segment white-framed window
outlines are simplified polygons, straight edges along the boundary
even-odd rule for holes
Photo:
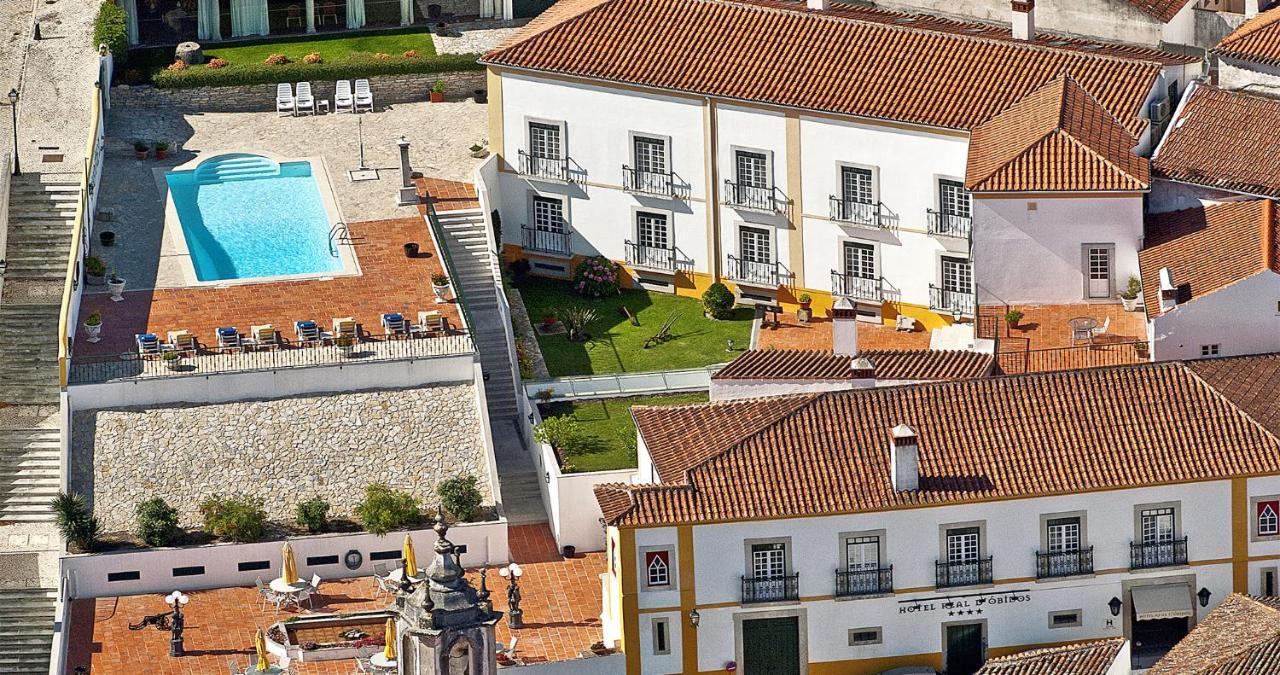
[[[652,653],[655,655],[665,655],[670,653],[670,627],[669,618],[663,617],[652,619],[651,625],[652,645]]]
[[[739,187],[754,188],[771,188],[769,172],[769,157],[767,153],[747,150],[735,150],[735,169],[736,181]]]
[[[1200,350],[1200,357],[1216,357],[1220,355],[1220,344],[1214,343],[1216,344],[1209,344],[1201,345]]]
[[[880,566],[880,550],[881,542],[879,536],[856,536],[845,538],[845,548],[848,571],[859,571],[878,570]]]
[[[946,533],[946,546],[947,562],[955,564],[970,563],[977,562],[980,556],[980,527],[962,527],[949,529]]]
[[[971,264],[969,260],[950,256],[942,256],[941,261],[941,272],[942,290],[947,291],[966,294],[972,292],[973,277]]]
[[[848,642],[849,646],[860,646],[882,644],[882,627],[877,626],[873,627],[854,628],[848,630]]]
[[[739,226],[739,253],[742,260],[746,262],[763,263],[774,263],[771,248],[771,238],[770,233],[767,229]]]
[[[1078,627],[1082,625],[1082,610],[1078,609],[1062,610],[1049,612],[1048,617],[1048,626],[1050,629],[1071,627]]]
[[[1047,544],[1049,553],[1064,553],[1078,551],[1081,545],[1081,525],[1079,517],[1051,518],[1046,523]]]
[[[658,137],[635,134],[632,138],[633,163],[636,169],[644,173],[661,174],[668,173],[669,169],[668,155],[669,151],[667,141]]]
[[[564,204],[560,199],[535,195],[532,199],[533,222],[535,229],[541,231],[563,233],[565,229]]]
[[[1258,536],[1272,536],[1280,534],[1280,501],[1274,500],[1265,500],[1256,502],[1256,531]]]
[[[667,214],[658,212],[636,211],[637,242],[642,246],[650,248],[665,249],[670,248],[670,240]]]
[[[849,276],[866,279],[873,279],[877,277],[876,268],[875,246],[867,243],[851,241],[846,241],[843,246],[844,258],[844,273]]]
[[[1140,526],[1141,540],[1143,544],[1154,544],[1169,543],[1175,540],[1175,509],[1170,506],[1150,509],[1145,509],[1140,512]]]
[[[841,178],[841,199],[847,203],[874,204],[874,175],[871,169],[851,166],[840,166]]]
[[[963,183],[955,180],[940,178],[938,182],[939,198],[939,209],[942,214],[967,218],[971,216],[971,195],[965,188]]]
[[[560,125],[552,123],[529,121],[529,155],[537,159],[563,159],[563,148],[562,129]]]
[[[768,543],[759,543],[751,545],[752,578],[759,580],[764,579],[778,579],[786,576],[786,546],[784,542],[772,542]]]
[[[1112,290],[1114,246],[1110,244],[1090,244],[1085,246],[1084,251],[1086,283],[1086,296],[1090,299],[1110,299],[1113,294]]]
[[[644,576],[646,588],[665,588],[672,586],[671,550],[667,548],[658,548],[643,551]]]

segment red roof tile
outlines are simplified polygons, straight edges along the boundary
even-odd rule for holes
[[[1156,174],[1174,180],[1235,192],[1280,198],[1280,137],[1274,132],[1276,119],[1280,119],[1280,100],[1238,91],[1229,91],[1206,85],[1196,85],[1184,101],[1171,129],[1153,155],[1152,164]]]
[[[1189,4],[1192,0],[1125,0],[1128,4],[1163,23],[1167,23],[1173,19],[1176,14]]]
[[[1027,651],[988,660],[976,675],[1107,675],[1126,641],[1123,637]]]
[[[810,379],[833,380],[854,379],[850,364],[856,357],[819,350],[798,350],[770,349],[746,351],[712,376],[712,380],[803,380]],[[991,374],[994,358],[990,355],[971,351],[949,350],[868,350],[859,353],[858,357],[866,357],[873,365],[876,379],[900,381],[948,380],[985,376]]]
[[[1280,6],[1259,14],[1243,24],[1219,42],[1212,52],[1223,56],[1268,65],[1280,65]]]
[[[1153,667],[1147,671],[1147,675],[1248,675],[1280,672],[1280,599],[1272,597],[1255,597],[1233,593],[1213,610]]]

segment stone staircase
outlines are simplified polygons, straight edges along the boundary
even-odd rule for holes
[[[49,522],[54,519],[48,503],[56,496],[60,486],[60,431],[56,428],[0,428],[0,522]]]
[[[473,324],[472,331],[484,373],[487,404],[503,498],[503,509],[511,525],[548,520],[542,505],[536,474],[521,436],[513,375],[507,349],[507,334],[498,310],[492,256],[488,247],[484,213],[477,209],[438,212],[438,219],[445,234],[445,241],[454,269],[454,288],[467,302]]]
[[[14,589],[0,588],[0,674],[20,674],[47,673],[49,669],[56,604],[56,590],[49,588],[24,588]]]

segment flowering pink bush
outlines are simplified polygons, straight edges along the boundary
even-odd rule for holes
[[[170,71],[178,71],[186,69],[188,66],[184,61],[180,60],[176,60],[166,68]]]
[[[389,54],[380,52],[374,54],[374,59],[381,61],[386,61],[391,58]]]
[[[228,63],[223,59],[215,57],[206,63],[206,67],[212,69],[217,69],[225,67]]]
[[[602,256],[595,256],[582,261],[574,270],[573,283],[574,289],[582,295],[597,298],[607,295],[613,295],[619,293],[619,268],[617,264]]]
[[[416,50],[408,50],[403,53],[403,59],[413,59],[418,58],[419,54]]]
[[[322,56],[317,52],[313,52],[306,54],[303,58],[303,62],[307,64],[318,64],[323,62]]]
[[[270,65],[284,65],[290,63],[290,59],[286,55],[279,53],[275,53],[269,55],[264,61],[265,64]]]

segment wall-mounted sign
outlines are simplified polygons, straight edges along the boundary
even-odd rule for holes
[[[899,601],[899,614],[925,614],[943,611],[947,616],[966,616],[981,615],[985,612],[1000,607],[1030,602],[1031,595],[1028,589],[1006,591],[919,598]]]

